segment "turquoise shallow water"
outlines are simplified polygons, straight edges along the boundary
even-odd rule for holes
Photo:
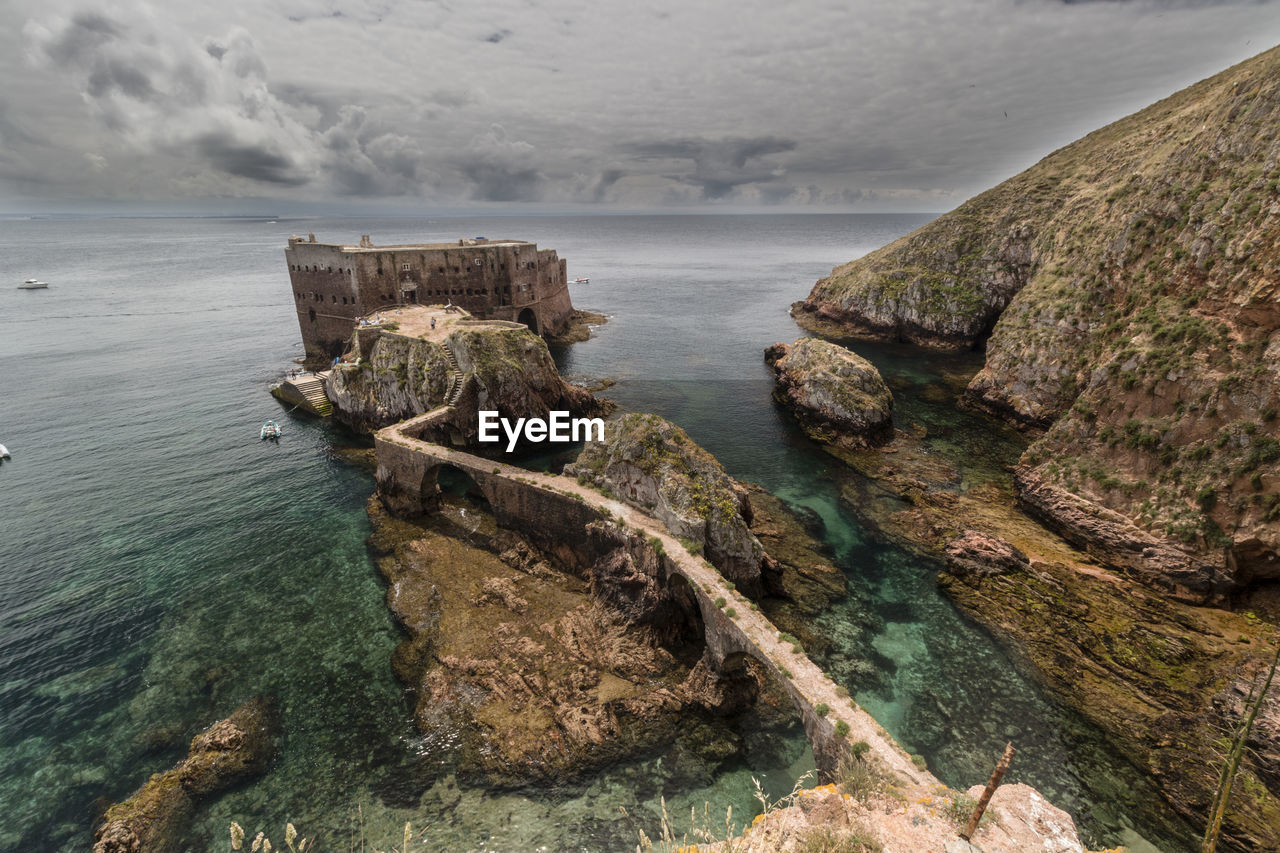
[[[880,672],[868,681],[852,663],[870,652],[840,645],[849,616],[837,608],[819,621],[838,641],[827,665],[903,741],[951,785],[979,782],[1009,736],[1023,748],[1010,776],[1032,782],[1074,812],[1096,841],[1116,843],[1127,823],[1152,836],[1162,819],[1141,806],[1153,799],[1130,770],[1109,760],[1097,734],[1015,674],[987,636],[962,621],[932,587],[935,568],[873,538],[838,500],[839,464],[806,441],[771,404],[762,347],[800,334],[785,309],[832,267],[924,222],[919,216],[618,217],[405,220],[134,220],[0,221],[0,283],[38,277],[53,283],[47,292],[0,288],[0,439],[15,455],[0,472],[0,850],[84,850],[95,811],[177,760],[191,734],[259,691],[280,696],[287,732],[279,765],[258,783],[222,798],[196,816],[190,850],[222,850],[228,820],[281,832],[286,818],[341,848],[355,817],[381,847],[410,819],[429,845],[481,850],[631,849],[637,836],[618,808],[653,829],[661,795],[678,816],[705,803],[749,817],[753,774],[779,793],[812,764],[800,732],[762,736],[743,723],[744,758],[715,769],[657,752],[560,788],[501,792],[466,786],[453,777],[449,738],[418,736],[387,661],[397,638],[364,545],[370,476],[333,453],[352,438],[323,423],[286,416],[280,444],[258,442],[257,425],[282,412],[265,390],[301,351],[282,254],[291,231],[350,241],[365,232],[386,243],[482,234],[533,239],[569,258],[577,305],[614,315],[593,340],[556,354],[566,372],[618,379],[610,394],[627,407],[656,411],[680,423],[731,470],[816,513],[852,581],[870,589],[885,627],[873,645]],[[901,401],[925,392],[937,367],[924,357],[874,348],[866,352],[895,380]],[[991,426],[933,403],[901,411],[954,423],[956,442],[977,441]]]

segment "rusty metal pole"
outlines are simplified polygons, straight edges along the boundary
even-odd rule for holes
[[[987,785],[975,807],[965,830],[958,835],[966,841],[971,840],[972,835],[976,832],[980,821],[996,789],[1000,784],[1007,770],[1016,751],[1010,742],[1006,746],[1002,756],[995,769]]]

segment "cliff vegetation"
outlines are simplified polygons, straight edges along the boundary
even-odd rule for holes
[[[1221,601],[1259,581],[1280,578],[1280,447],[1277,437],[1280,379],[1280,49],[1273,49],[1085,137],[904,238],[840,268],[818,282],[796,318],[825,334],[861,335],[947,348],[986,347],[986,365],[966,389],[969,401],[1025,426],[1046,430],[1027,451],[1019,484],[1035,491],[1027,509],[1119,569],[1130,570],[1155,538],[1167,544],[1162,569],[1142,579],[1191,600]],[[1077,497],[1116,515],[1133,529],[1108,540],[1080,517],[1057,512]]]

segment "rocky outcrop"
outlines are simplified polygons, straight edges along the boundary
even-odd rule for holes
[[[229,716],[194,738],[187,758],[172,770],[152,776],[147,783],[127,800],[108,808],[103,823],[94,834],[94,853],[159,853],[180,848],[182,832],[197,800],[265,771],[275,751],[275,739],[278,729],[278,713],[274,701],[266,697],[258,697],[241,705]]]
[[[701,552],[721,573],[751,597],[758,596],[762,589],[762,572],[774,568],[756,537],[750,532],[751,506],[745,490],[734,481],[713,456],[693,442],[682,429],[655,415],[630,412],[606,424],[606,441],[588,442],[578,459],[564,471],[650,514],[661,521],[672,534],[686,541],[691,549]]]
[[[986,363],[967,389],[968,401],[1028,428],[1047,429],[1022,458],[1040,481],[1121,516],[1169,549],[1193,553],[1190,580],[1181,559],[1142,572],[1156,586],[1238,594],[1256,583],[1280,578],[1280,441],[1275,433],[1280,401],[1280,64],[1280,49],[1273,49],[1068,145],[1036,165],[890,245],[837,269],[816,285],[796,319],[825,333],[869,335],[941,347],[986,347]],[[1102,541],[1089,541],[1102,559],[1125,553]],[[1049,502],[1038,511],[1044,518],[1069,502]],[[1091,532],[1062,517],[1054,527]]]
[[[782,807],[763,814],[737,838],[696,848],[711,853],[801,853],[805,851],[934,851],[947,853],[1085,853],[1071,815],[1047,802],[1035,789],[1023,784],[1004,784],[995,791],[972,845],[957,837],[984,786],[976,785],[966,793],[943,788],[885,783],[882,790],[869,793],[855,789],[853,795],[832,784],[800,791]]]
[[[610,522],[593,523],[582,555],[585,577],[568,571],[513,532],[498,530],[472,506],[446,504],[430,524],[411,523],[386,515],[375,496],[368,507],[375,531],[369,541],[388,584],[387,603],[407,635],[393,656],[393,668],[415,697],[415,722],[424,733],[460,738],[460,773],[499,785],[519,785],[534,781],[561,783],[599,766],[669,743],[716,763],[738,753],[737,736],[717,718],[743,709],[764,686],[762,678],[721,679],[701,664],[690,667],[673,654],[702,642],[695,606],[687,588],[667,581],[658,555],[646,540]]]
[[[845,348],[817,338],[802,338],[789,346],[780,342],[765,350],[765,359],[776,375],[773,398],[794,413],[808,435],[818,441],[846,446],[874,446],[886,443],[893,437],[892,394],[876,369],[870,362]]]
[[[1000,538],[969,530],[946,547],[947,570],[939,576],[939,583],[963,611],[992,631],[1036,677],[1064,701],[1104,731],[1119,753],[1151,775],[1165,799],[1190,825],[1177,834],[1188,836],[1202,827],[1222,766],[1221,733],[1238,728],[1243,702],[1269,659],[1270,631],[1255,618],[1186,605],[1149,592],[1143,585],[1095,566],[1036,561]],[[1236,786],[1249,793],[1233,797],[1227,818],[1224,850],[1280,849],[1280,779],[1266,757],[1280,754],[1280,701],[1271,701],[1254,730],[1250,755],[1242,767]]]
[[[966,530],[964,534],[946,545],[946,559],[952,573],[959,576],[974,576],[981,577],[992,574],[1005,574],[1015,571],[1026,571],[1031,564],[1024,553],[1009,543],[997,537],[973,530]]]
[[[456,376],[462,377],[457,396],[459,414],[453,426],[461,439],[473,444],[477,434],[477,409],[496,410],[504,418],[546,417],[550,410],[564,410],[581,417],[605,413],[608,407],[588,392],[562,380],[543,339],[525,329],[478,324],[458,328],[439,343],[372,328],[358,329],[353,336],[351,361],[360,360],[359,364],[334,368],[325,387],[337,419],[360,431],[370,432],[445,405]]]
[[[1015,482],[1020,506],[1070,542],[1110,566],[1118,568],[1149,586],[1163,590],[1181,600],[1196,603],[1219,602],[1237,584],[1224,567],[1142,530],[1121,514],[1084,499],[1048,482],[1035,470],[1023,467],[1015,471]]]

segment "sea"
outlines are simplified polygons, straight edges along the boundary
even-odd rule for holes
[[[678,835],[699,824],[743,826],[760,810],[757,787],[776,800],[814,766],[800,727],[763,739],[746,730],[742,755],[711,765],[642,753],[569,783],[500,790],[458,777],[451,739],[421,735],[388,661],[399,638],[366,546],[372,474],[347,451],[369,444],[336,424],[291,413],[267,392],[303,354],[283,250],[291,233],[333,242],[435,242],[475,236],[531,240],[567,259],[574,305],[608,315],[589,341],[554,350],[561,371],[574,379],[615,381],[605,393],[626,409],[655,412],[678,423],[739,479],[759,483],[817,524],[851,585],[866,591],[881,625],[870,650],[853,648],[851,604],[837,605],[814,621],[834,642],[822,665],[842,679],[845,659],[879,660],[876,679],[844,679],[859,702],[944,782],[960,789],[984,782],[1008,740],[1020,749],[1006,780],[1028,782],[1073,815],[1089,845],[1175,852],[1192,849],[1194,836],[1095,728],[1044,693],[991,636],[964,618],[936,589],[937,565],[878,535],[839,493],[848,470],[802,434],[773,401],[763,348],[802,336],[788,310],[830,269],[924,225],[926,215],[660,215],[302,218],[60,218],[0,220],[0,439],[13,456],[0,465],[0,851],[86,851],[101,811],[181,759],[192,736],[251,696],[271,693],[282,708],[284,737],[274,768],[255,782],[198,805],[185,840],[187,851],[225,851],[232,820],[282,845],[287,821],[325,850],[398,847],[409,823],[415,851],[623,851],[659,834],[664,808]],[[889,345],[853,344],[879,367],[894,388],[898,426],[924,424],[979,469],[1005,470],[1026,440],[979,415],[958,411],[940,376],[980,366],[980,354],[938,356]],[[259,441],[259,426],[270,417],[284,426],[280,442]],[[26,277],[47,280],[48,290],[17,290]]]

